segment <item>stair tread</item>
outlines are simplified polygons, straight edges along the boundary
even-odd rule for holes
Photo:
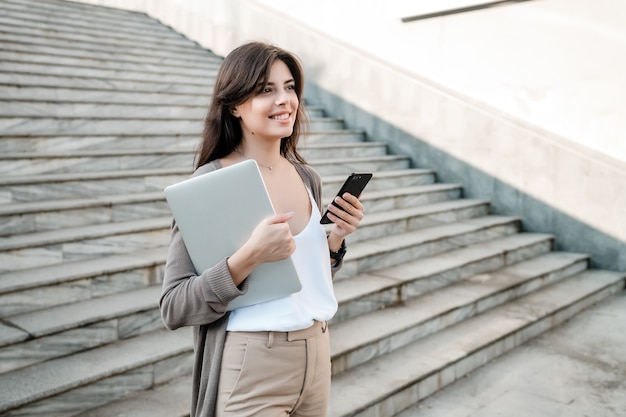
[[[38,232],[8,237],[0,237],[0,251],[13,250],[33,246],[40,246],[76,240],[142,231],[166,228],[171,227],[172,216],[166,216],[151,218],[92,225]]]
[[[472,218],[442,225],[419,229],[415,231],[407,232],[379,238],[369,241],[358,242],[349,245],[350,247],[344,259],[349,260],[354,258],[365,257],[391,250],[400,247],[408,246],[437,240],[443,238],[473,232],[488,227],[504,225],[519,221],[519,217],[513,216],[487,215],[487,216]]]
[[[332,326],[333,337],[331,341],[331,354],[336,356],[416,326],[430,319],[493,295],[512,287],[522,286],[525,282],[588,259],[588,255],[562,252],[552,252],[547,254],[487,273],[476,275],[386,309],[378,310]]]
[[[0,385],[4,387],[0,392],[0,412],[21,406],[110,376],[136,368],[185,352],[192,352],[191,334],[188,328],[175,331],[161,330],[83,352],[52,360],[28,367],[5,373],[0,375]]]
[[[164,263],[167,255],[168,247],[159,247],[150,249],[138,250],[121,254],[99,256],[96,258],[77,261],[66,262],[21,270],[0,273],[0,294],[28,289],[40,286],[48,286],[96,276],[109,274],[133,268],[149,266]]]
[[[482,205],[489,204],[489,200],[475,199],[457,199],[453,200],[435,203],[431,203],[415,207],[399,208],[382,212],[369,213],[360,224],[360,227],[366,226],[372,224],[400,219],[406,219],[415,216],[432,214],[440,212],[446,212],[454,210]]]
[[[624,274],[598,270],[583,272],[573,277],[515,300],[457,324],[397,350],[391,353],[372,360],[358,367],[334,376],[331,392],[330,409],[330,416],[347,416],[362,410],[380,401],[391,393],[402,391],[418,381],[427,378],[469,356],[480,349],[505,338],[541,319],[553,314],[566,307],[578,299],[624,280]]]
[[[395,267],[372,271],[342,280],[336,281],[334,285],[335,294],[340,304],[386,288],[440,273],[448,270],[452,270],[488,257],[494,256],[499,254],[503,256],[516,249],[552,239],[553,235],[536,233],[521,233],[476,244],[414,261],[406,262]]]
[[[62,200],[49,200],[26,202],[19,202],[0,205],[0,216],[15,214],[21,214],[53,211],[92,207],[109,206],[113,204],[118,204],[141,203],[152,201],[164,201],[164,195],[162,191],[150,192],[128,194],[121,194],[105,196],[96,196],[89,198],[78,198]]]
[[[10,323],[27,332],[34,337],[39,337],[58,332],[79,327],[96,322],[127,315],[133,313],[157,308],[161,290],[160,285],[143,288],[86,300],[69,304],[65,304],[5,318],[5,322]]]
[[[192,386],[191,377],[179,378],[156,388],[138,393],[127,398],[78,414],[76,417],[188,417],[190,410]]]

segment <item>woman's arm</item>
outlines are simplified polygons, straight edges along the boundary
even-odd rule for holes
[[[162,294],[159,302],[163,321],[167,328],[174,329],[184,326],[202,325],[212,323],[226,314],[228,303],[247,291],[247,282],[243,281],[239,287],[234,282],[228,267],[227,258],[221,261],[201,274],[197,275],[178,228],[174,221],[172,229],[170,247],[165,268]]]

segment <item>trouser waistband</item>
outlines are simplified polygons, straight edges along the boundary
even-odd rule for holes
[[[273,340],[290,341],[303,340],[315,337],[327,331],[328,324],[327,321],[319,322],[321,321],[314,321],[313,325],[307,328],[299,330],[286,332],[270,331],[256,331],[252,332],[240,331],[230,331],[227,333],[245,337],[264,340]]]

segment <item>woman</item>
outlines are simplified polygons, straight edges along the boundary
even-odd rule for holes
[[[330,357],[327,324],[338,308],[332,287],[332,276],[341,267],[345,246],[344,238],[356,229],[363,217],[363,206],[357,198],[348,194],[336,199],[343,211],[329,204],[330,218],[334,223],[328,237],[319,222],[321,206],[321,182],[319,174],[307,165],[296,149],[300,132],[307,122],[301,105],[303,77],[300,64],[292,54],[274,46],[256,42],[240,46],[227,56],[218,73],[197,158],[195,176],[249,159],[256,160],[277,214],[259,223],[245,244],[229,257],[199,274],[195,271],[175,222],[173,226],[160,306],[164,323],[171,329],[193,325],[195,349],[191,416],[326,416],[330,386]],[[261,264],[284,259],[291,256],[302,282],[302,291],[286,297],[226,312],[228,303],[247,291],[247,275]]]

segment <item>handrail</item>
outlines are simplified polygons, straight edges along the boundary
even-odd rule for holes
[[[524,2],[530,0],[505,0],[501,1],[495,1],[482,3],[463,7],[453,8],[448,9],[436,12],[420,14],[401,18],[401,22],[405,23],[420,20],[422,20],[467,12],[489,8],[499,6],[510,3],[515,3]]]

